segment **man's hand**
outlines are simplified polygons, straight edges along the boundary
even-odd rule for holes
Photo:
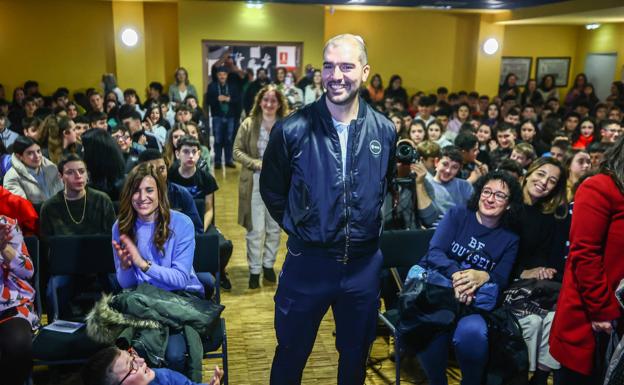
[[[223,377],[224,371],[217,366],[216,366],[211,379],[208,385],[220,385],[222,377]]]
[[[521,272],[520,278],[525,279],[529,279],[534,278],[540,280],[553,279],[558,270],[552,268],[540,267],[536,267],[536,268],[525,270]]]
[[[417,162],[410,165],[410,172],[414,174],[415,176],[415,182],[418,184],[424,183],[425,178],[428,171],[422,162]]]
[[[609,334],[613,333],[613,329],[612,322],[608,321],[595,321],[591,322],[592,329],[597,333],[602,332]]]

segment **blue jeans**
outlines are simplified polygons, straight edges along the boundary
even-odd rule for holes
[[[185,336],[181,331],[177,333],[170,333],[165,353],[165,359],[167,363],[167,367],[170,369],[184,374],[185,373],[187,358],[187,346]]]
[[[351,259],[348,263],[342,263],[340,255],[306,249],[295,251],[289,243],[289,251],[282,269],[275,298],[275,318],[274,323],[278,343],[272,365],[270,385],[291,385],[300,384],[303,370],[314,343],[320,322],[331,306],[336,326],[336,347],[339,353],[337,385],[360,385],[364,383],[366,370],[365,365],[369,347],[375,337],[377,310],[379,302],[379,275],[383,258],[379,249],[372,254]]]
[[[215,165],[222,165],[222,151],[225,151],[225,163],[229,164],[233,163],[233,148],[235,125],[235,119],[232,117],[212,117],[212,126],[214,135]]]
[[[488,359],[488,338],[487,325],[483,317],[477,314],[473,314],[460,319],[453,334],[452,341],[457,359],[462,373],[462,385],[481,385]],[[446,369],[447,365],[449,341],[451,334],[447,332],[437,337],[429,344],[425,350],[418,354],[419,361],[429,380],[431,385],[447,385]]]

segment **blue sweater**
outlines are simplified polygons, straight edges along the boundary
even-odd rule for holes
[[[440,222],[430,242],[428,254],[421,260],[420,265],[438,271],[449,278],[457,271],[471,269],[486,271],[490,274],[490,282],[497,283],[501,290],[508,285],[509,276],[517,255],[519,239],[517,235],[506,229],[499,227],[491,229],[480,224],[476,217],[476,213],[464,207],[457,206],[450,209]]]
[[[179,212],[170,210],[170,236],[164,245],[164,253],[159,252],[153,240],[153,236],[156,222],[143,222],[137,218],[135,226],[136,244],[140,254],[146,261],[152,261],[152,265],[145,274],[136,265],[125,270],[121,269],[120,262],[115,249],[113,249],[117,280],[122,288],[135,287],[142,282],[146,282],[162,289],[170,291],[181,290],[204,293],[203,287],[199,281],[193,268],[193,264],[195,244],[195,233],[193,223],[189,217]],[[115,241],[119,242],[118,220],[112,227],[112,236]]]

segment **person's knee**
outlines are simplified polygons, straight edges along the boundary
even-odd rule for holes
[[[178,370],[183,370],[185,366],[186,362],[186,343],[184,338],[182,334],[178,334],[170,336],[166,350],[166,357],[165,357],[169,367]]]
[[[488,339],[487,332],[487,326],[482,318],[469,316],[463,319],[458,323],[457,328],[454,334],[453,343],[455,347],[468,346],[473,346],[477,343],[486,343]]]
[[[532,314],[523,318],[521,322],[522,330],[523,335],[525,339],[532,338],[533,336],[541,334],[543,320],[539,315]]]

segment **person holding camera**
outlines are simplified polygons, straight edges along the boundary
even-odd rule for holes
[[[457,175],[462,167],[463,157],[460,151],[455,146],[450,146],[442,149],[440,158],[435,161],[435,176],[431,176],[427,171],[427,169],[421,161],[412,164],[410,168],[415,178],[415,188],[418,214],[423,225],[427,227],[436,227],[439,220],[452,207],[466,204],[473,192],[472,186],[468,181],[458,178]]]

